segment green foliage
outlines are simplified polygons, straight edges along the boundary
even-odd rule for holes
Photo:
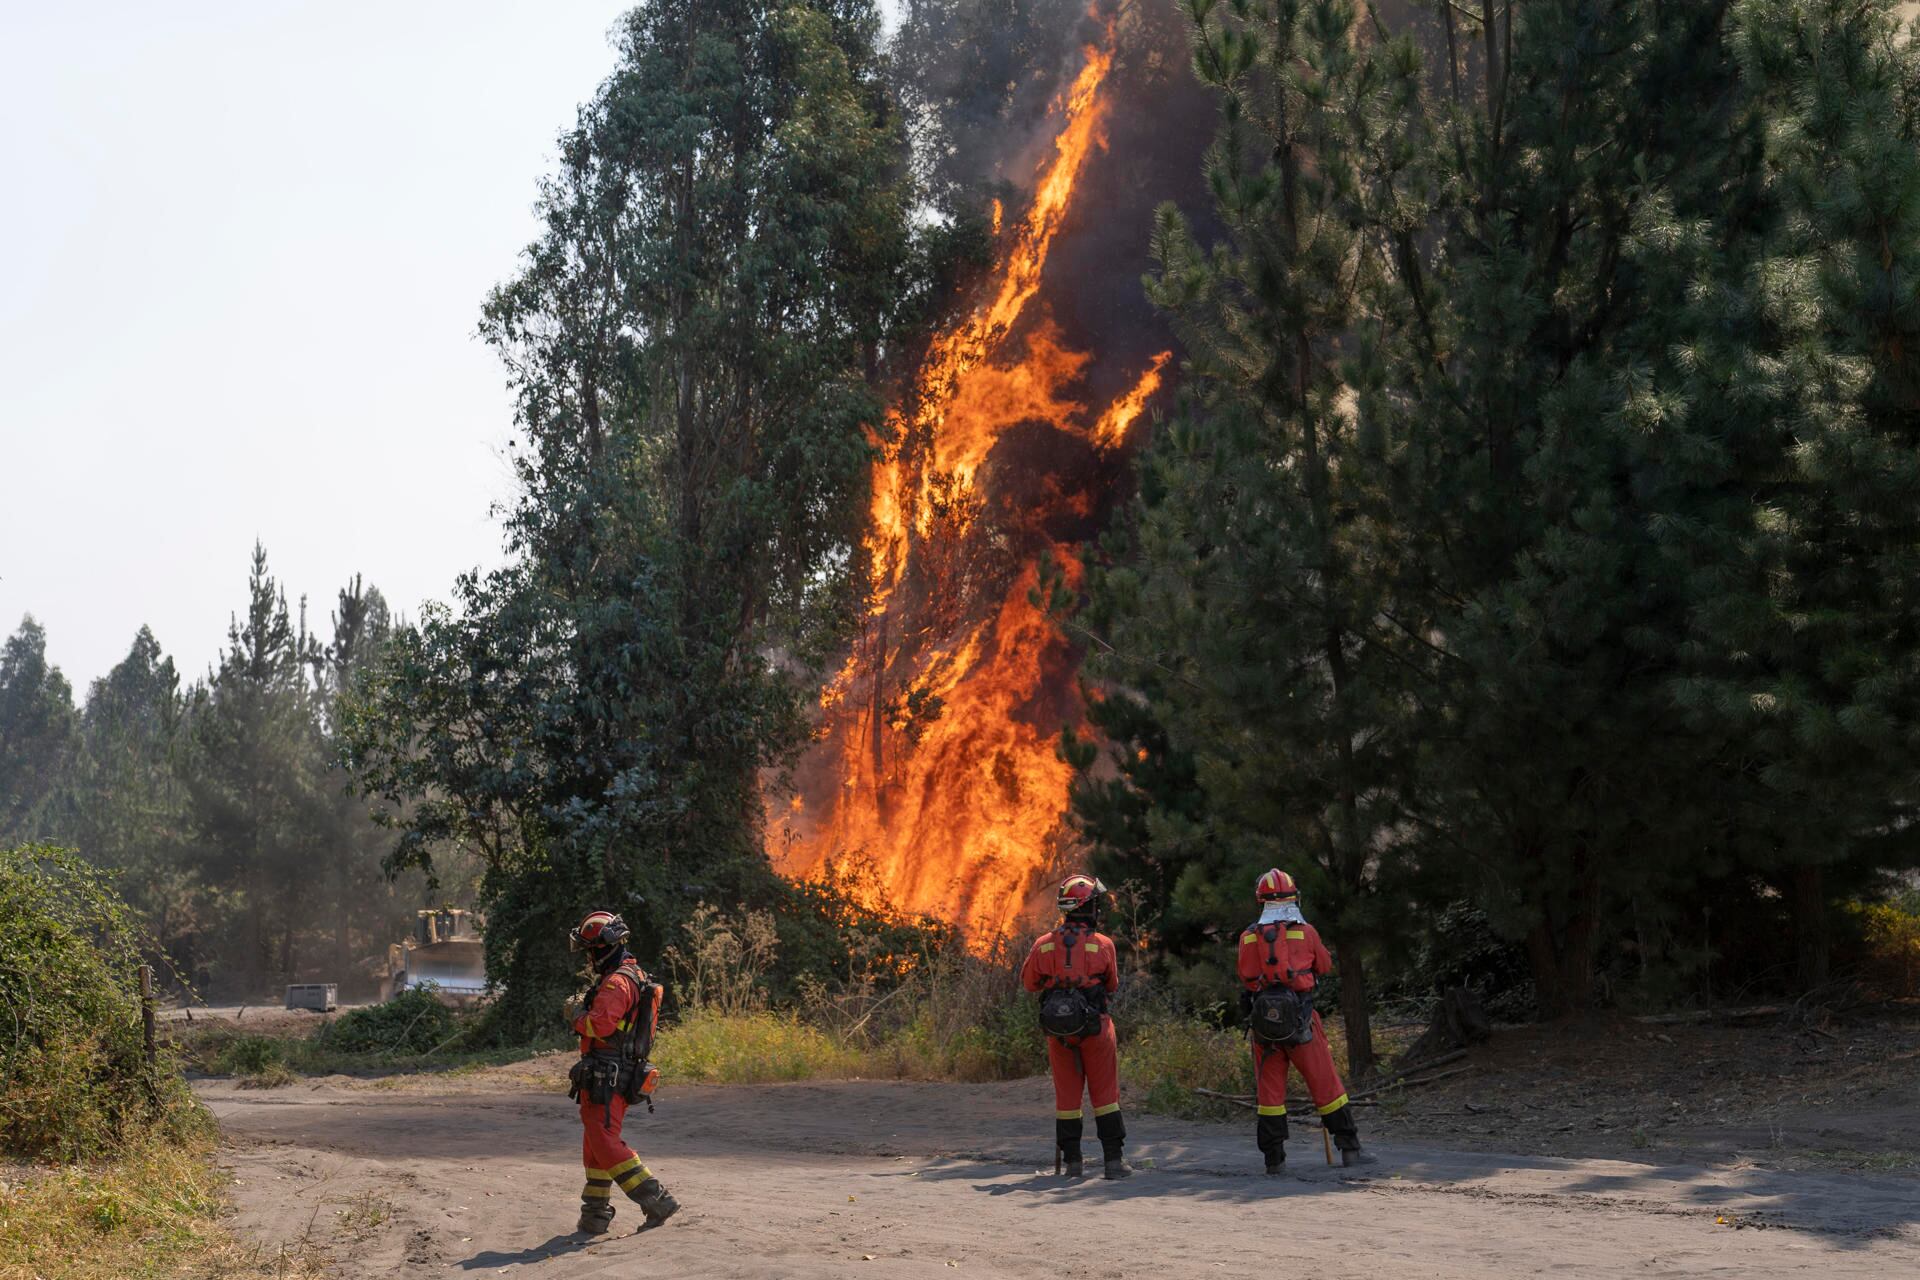
[[[1920,912],[1913,903],[1887,903],[1849,903],[1848,912],[1860,934],[1863,953],[1861,968],[1863,978],[1875,988],[1892,996],[1908,999],[1920,994]]]
[[[405,809],[395,864],[433,869],[449,850],[470,849],[484,859],[490,973],[505,989],[492,1017],[505,1036],[549,1026],[572,975],[560,940],[589,907],[624,912],[641,955],[657,955],[702,900],[771,908],[785,898],[761,851],[760,777],[805,742],[808,681],[854,612],[872,433],[880,429],[879,360],[910,259],[901,130],[880,77],[871,4],[650,0],[624,20],[618,64],[561,143],[559,170],[542,185],[543,232],[518,275],[488,300],[481,331],[503,356],[517,400],[519,495],[508,511],[509,566],[459,581],[454,609],[432,609],[399,638],[350,720],[360,784]]]
[[[1231,1104],[1201,1097],[1192,1091],[1198,1088],[1239,1095],[1253,1093],[1254,1082],[1251,1058],[1244,1035],[1194,1019],[1162,1018],[1130,1030],[1121,1052],[1121,1073],[1132,1097],[1139,1097],[1142,1110],[1186,1118],[1220,1119],[1239,1112]]]
[[[443,1049],[463,1030],[463,1023],[456,1011],[440,1001],[429,985],[409,987],[384,1003],[346,1011],[333,1019],[316,1033],[312,1043],[323,1051],[346,1054],[423,1054],[435,1049]]]
[[[1196,71],[1220,99],[1223,132],[1206,159],[1214,225],[1206,241],[1171,210],[1157,224],[1152,291],[1187,347],[1187,400],[1143,459],[1139,501],[1082,618],[1102,638],[1112,765],[1076,742],[1077,811],[1100,856],[1155,888],[1170,946],[1190,954],[1229,920],[1241,880],[1268,860],[1289,866],[1338,950],[1356,1052],[1364,1052],[1364,959],[1404,966],[1416,911],[1466,897],[1500,938],[1523,943],[1542,1012],[1573,1012],[1596,998],[1611,939],[1632,940],[1641,970],[1699,964],[1695,922],[1718,918],[1724,938],[1772,915],[1769,888],[1789,905],[1803,986],[1824,977],[1828,902],[1837,885],[1912,862],[1910,760],[1920,729],[1914,621],[1920,559],[1916,409],[1917,56],[1883,0],[1695,7],[1561,0],[1472,11],[1442,3],[1397,31],[1345,0],[1190,1]]]
[[[791,1013],[760,1012],[726,1012],[701,1010],[685,1016],[663,1029],[652,1059],[670,1081],[748,1083],[860,1076],[867,1059],[860,1049],[846,1047],[821,1030],[803,1023]]]
[[[0,650],[0,845],[52,836],[60,817],[53,809],[64,764],[73,747],[75,720],[71,687],[58,668],[46,663],[45,630],[29,615]]]
[[[150,1071],[144,1058],[137,976],[141,934],[134,917],[103,876],[70,853],[44,846],[26,846],[0,852],[0,1004],[6,1009],[8,1030],[0,1044],[0,1153],[73,1161],[97,1157],[148,1134],[176,1137],[198,1131],[207,1120],[180,1082],[171,1053],[163,1053]]]
[[[285,1038],[263,1035],[215,1035],[202,1038],[195,1046],[200,1066],[209,1073],[246,1076],[257,1075],[285,1064],[290,1044]]]

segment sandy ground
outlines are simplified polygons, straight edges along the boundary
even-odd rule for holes
[[[556,1088],[564,1063],[558,1058],[475,1076],[356,1081],[335,1077],[272,1091],[246,1091],[216,1080],[198,1086],[228,1135],[239,1229],[264,1244],[324,1251],[341,1278],[413,1275],[776,1277],[796,1276],[1178,1277],[1282,1271],[1340,1277],[1645,1276],[1882,1276],[1920,1274],[1920,1180],[1900,1175],[1653,1163],[1442,1149],[1390,1135],[1374,1145],[1384,1160],[1361,1176],[1324,1165],[1317,1131],[1297,1126],[1288,1178],[1261,1178],[1249,1123],[1207,1124],[1134,1116],[1130,1154],[1153,1163],[1129,1181],[1067,1184],[1051,1175],[1050,1092],[1044,1079],[982,1086],[868,1082],[666,1089],[657,1116],[635,1116],[628,1135],[686,1207],[665,1227],[637,1233],[638,1211],[623,1203],[613,1236],[589,1243],[571,1233],[579,1186],[578,1119]]]

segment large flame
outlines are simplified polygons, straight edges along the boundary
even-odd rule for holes
[[[996,479],[993,453],[1011,428],[1037,422],[1105,451],[1120,447],[1161,380],[1168,354],[1156,356],[1124,395],[1098,410],[1075,393],[1097,357],[1069,346],[1043,299],[1049,252],[1070,215],[1077,183],[1090,157],[1104,147],[1105,82],[1114,60],[1114,30],[1109,22],[1103,42],[1085,48],[1083,67],[1053,108],[1057,131],[1035,177],[1031,206],[1003,236],[1001,205],[993,205],[993,230],[1006,246],[978,306],[931,343],[909,396],[891,413],[887,446],[874,467],[870,529],[870,608],[863,637],[822,697],[822,738],[798,773],[799,794],[770,808],[776,867],[790,876],[812,876],[843,854],[863,858],[887,907],[944,916],[981,940],[1011,927],[1060,854],[1071,770],[1054,751],[1059,730],[1082,715],[1074,681],[1078,657],[1034,601],[1043,586],[1040,559],[1049,557],[1069,590],[1081,577],[1074,547],[1047,532],[1052,515],[1087,516],[1097,495],[1059,477]],[[1008,528],[1017,531],[1011,567],[991,553],[1008,545]]]

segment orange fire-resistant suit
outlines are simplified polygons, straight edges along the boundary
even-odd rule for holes
[[[1321,1121],[1342,1150],[1358,1150],[1358,1140],[1346,1093],[1334,1063],[1318,1011],[1312,1014],[1313,1039],[1305,1044],[1275,1047],[1250,1040],[1257,1078],[1257,1143],[1271,1168],[1283,1161],[1287,1134],[1286,1099],[1289,1064],[1300,1071]],[[1318,977],[1333,972],[1332,958],[1312,925],[1299,921],[1275,921],[1251,925],[1242,932],[1238,956],[1238,975],[1249,994],[1278,984],[1303,993],[1314,991]]]
[[[615,1054],[635,1014],[649,1020],[642,1039],[650,1044],[657,1017],[661,988],[653,983],[630,956],[596,985],[586,1006],[571,1026],[580,1037],[581,1054]],[[615,1183],[630,1198],[639,1201],[638,1188],[653,1175],[620,1136],[628,1102],[617,1094],[607,1103],[593,1103],[582,1093],[579,1103],[583,1132],[583,1158],[586,1182],[582,1202],[606,1202]]]
[[[1080,1161],[1083,1126],[1082,1093],[1084,1088],[1092,1103],[1096,1129],[1107,1160],[1119,1160],[1126,1134],[1119,1101],[1116,1036],[1111,1016],[1105,1012],[1106,996],[1118,989],[1117,955],[1111,938],[1087,925],[1070,922],[1036,939],[1020,971],[1023,989],[1035,994],[1058,986],[1084,989],[1101,1013],[1099,1033],[1085,1036],[1048,1037],[1049,1064],[1056,1097],[1056,1140],[1067,1161]]]

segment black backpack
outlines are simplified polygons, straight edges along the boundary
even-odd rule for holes
[[[1279,1047],[1307,1044],[1313,1039],[1313,995],[1275,983],[1254,995],[1251,1006],[1251,1026],[1254,1039],[1264,1045]]]
[[[1040,1000],[1040,1020],[1043,1030],[1049,1035],[1062,1038],[1100,1034],[1101,1014],[1083,988],[1055,987],[1044,991]]]

